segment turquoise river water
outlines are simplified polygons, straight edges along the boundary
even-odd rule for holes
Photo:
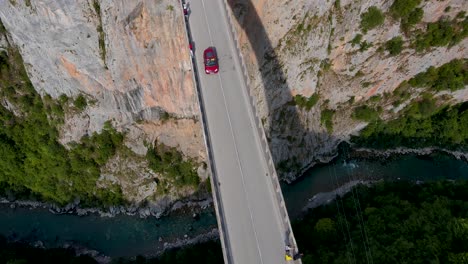
[[[71,242],[79,244],[113,257],[122,256],[134,256],[140,254],[150,254],[156,250],[162,248],[163,244],[184,236],[193,237],[207,232],[216,227],[216,219],[213,209],[207,209],[200,213],[199,218],[195,219],[190,215],[173,215],[159,219],[152,218],[142,219],[136,217],[121,215],[111,218],[94,215],[83,216],[71,215],[55,215],[44,209],[17,208],[13,209],[5,205],[0,207],[0,234],[16,239],[23,239],[31,241],[41,240],[46,246],[56,246]],[[424,180],[468,178],[468,163],[443,154],[433,154],[428,156],[405,155],[392,158],[384,162],[376,160],[351,160],[345,161],[338,159],[326,165],[320,165],[308,171],[300,180],[293,184],[283,186],[283,193],[291,217],[297,216],[310,198],[320,192],[329,192],[337,187],[337,179],[340,184],[357,179],[397,179]]]

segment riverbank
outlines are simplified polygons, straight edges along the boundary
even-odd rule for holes
[[[114,217],[120,214],[131,216],[137,216],[141,218],[154,217],[157,219],[168,215],[172,213],[179,213],[179,211],[186,212],[188,207],[194,210],[192,211],[203,210],[211,206],[213,202],[212,198],[207,196],[205,199],[196,199],[186,198],[169,203],[163,200],[156,203],[150,203],[146,206],[130,205],[132,206],[112,206],[105,208],[98,208],[94,207],[88,208],[84,208],[80,207],[79,200],[62,207],[56,205],[56,204],[38,201],[9,199],[5,197],[0,197],[0,204],[7,204],[13,209],[19,206],[34,209],[46,209],[53,214],[75,214],[79,216],[84,216],[92,214],[96,214],[102,217]]]
[[[362,184],[367,186],[371,186],[373,184],[378,181],[371,181],[357,180],[355,181],[349,182],[336,189],[332,191],[328,192],[319,193],[310,198],[307,203],[302,210],[302,214],[297,218],[301,218],[307,211],[318,207],[324,205],[328,204],[335,201],[337,197],[342,197],[349,192],[357,185]]]
[[[450,155],[459,160],[463,160],[468,162],[468,153],[464,152],[447,150],[447,149],[432,147],[417,149],[407,148],[402,147],[394,149],[386,150],[381,150],[366,148],[352,148],[348,156],[351,158],[357,157],[369,159],[380,159],[384,158],[386,159],[396,155],[403,155],[414,154],[423,156],[426,155],[430,155],[438,152]]]
[[[167,213],[158,218],[150,213],[139,213],[138,209],[130,214],[122,213],[125,209],[104,210],[100,213],[88,209],[86,216],[79,216],[76,209],[50,209],[44,203],[21,201],[0,202],[0,233],[10,237],[14,232],[17,238],[24,241],[42,241],[46,249],[72,243],[101,253],[112,258],[138,256],[136,255],[157,256],[170,249],[182,247],[218,238],[216,217],[210,198],[203,200],[199,195],[191,199],[187,199],[172,203],[168,206]],[[327,164],[317,165],[291,185],[282,184],[283,193],[291,220],[300,218],[305,210],[331,202],[336,195],[343,195],[358,183],[371,183],[381,180],[395,181],[399,178],[410,181],[466,178],[468,174],[468,163],[445,153],[422,156],[414,154],[397,154],[384,158],[368,152],[356,153],[348,150]]]

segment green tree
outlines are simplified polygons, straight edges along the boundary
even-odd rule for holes
[[[412,27],[421,21],[423,17],[424,13],[423,9],[421,8],[414,8],[416,9],[412,10],[408,16],[401,19],[401,24],[404,31],[407,31]]]
[[[402,18],[409,17],[410,13],[420,4],[421,0],[395,0],[390,8],[391,14],[396,18]]]
[[[74,106],[80,110],[81,111],[83,111],[87,106],[87,101],[85,97],[81,94],[75,99],[74,104]]]
[[[367,11],[361,14],[361,21],[360,25],[363,31],[363,32],[367,32],[369,30],[377,27],[383,24],[385,19],[384,15],[380,9],[379,9],[375,6],[371,6]]]
[[[329,134],[333,132],[333,118],[335,111],[331,109],[323,109],[321,112],[321,124],[325,126]]]
[[[369,122],[374,120],[378,118],[379,116],[379,112],[376,110],[372,108],[367,105],[363,105],[355,108],[353,113],[352,116],[353,119],[365,121]]]
[[[403,41],[400,35],[399,37],[395,37],[386,42],[385,46],[390,55],[393,56],[400,54],[402,50],[403,46]]]

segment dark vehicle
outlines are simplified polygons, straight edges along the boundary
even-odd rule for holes
[[[207,74],[211,74],[216,73],[219,71],[218,60],[215,48],[213,47],[208,47],[204,52],[204,56],[205,73]]]

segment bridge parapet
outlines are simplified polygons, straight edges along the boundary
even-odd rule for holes
[[[259,117],[255,102],[256,102],[255,97],[250,86],[251,84],[241,50],[237,34],[234,26],[232,10],[230,9],[227,0],[222,0],[225,13],[230,29],[230,34],[234,42],[236,49],[237,58],[242,68],[242,76],[243,80],[246,85],[249,100],[249,104],[254,115],[254,120],[256,128],[256,131],[260,139],[262,148],[268,169],[268,175],[266,175],[271,181],[274,190],[273,194],[276,195],[277,202],[279,206],[281,219],[282,219],[286,232],[285,237],[285,244],[291,246],[294,252],[293,253],[298,253],[298,249],[291,225],[288,213],[285,204],[278,177],[274,164],[264,129]],[[294,262],[298,264],[302,263],[300,259]]]

